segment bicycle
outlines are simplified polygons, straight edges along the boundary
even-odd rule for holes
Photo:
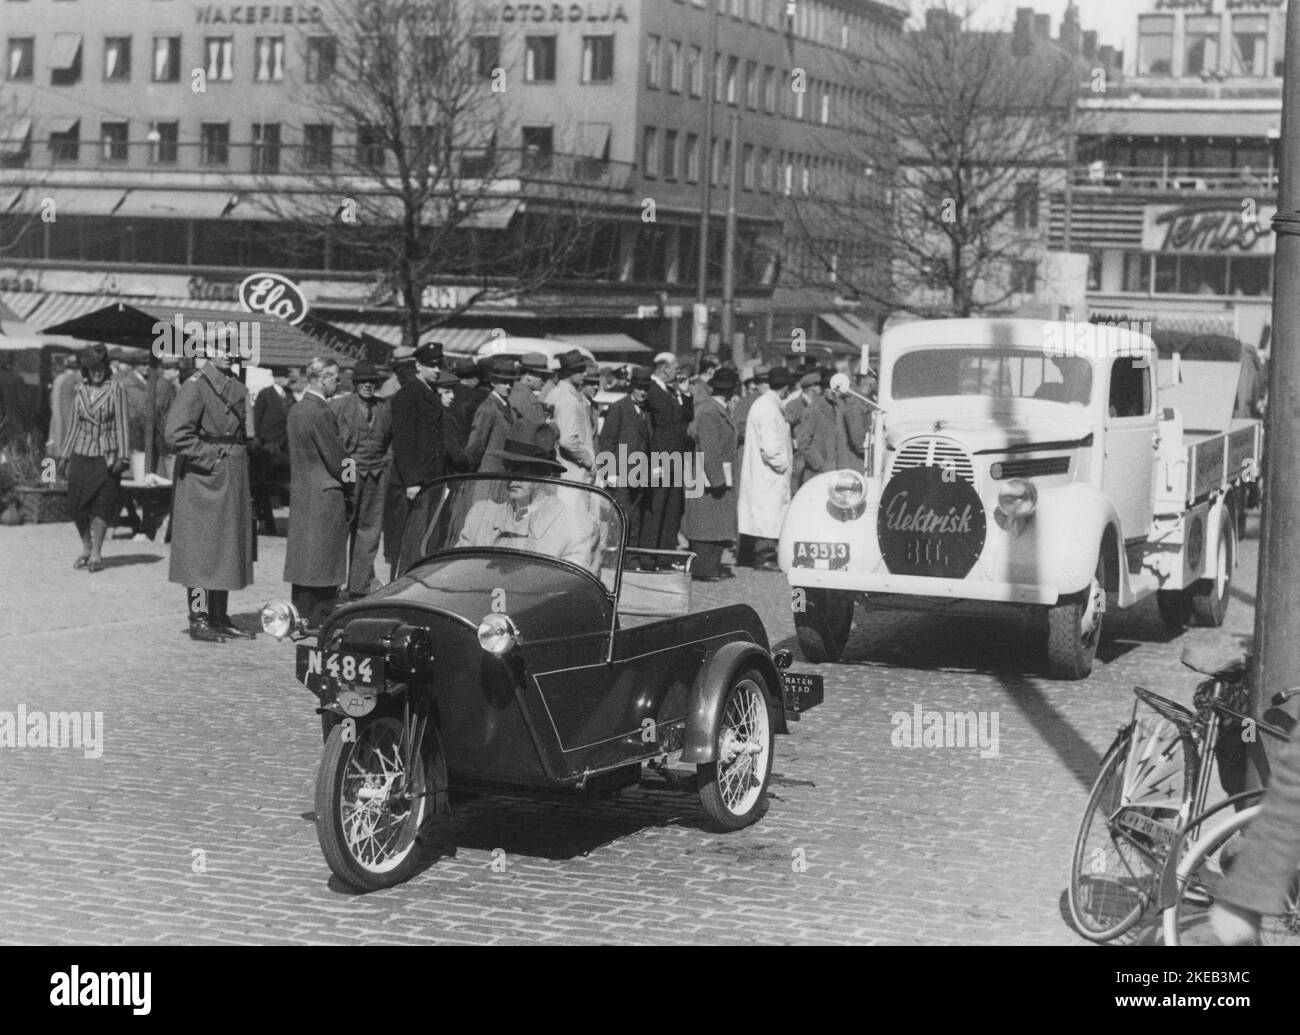
[[[1155,904],[1171,851],[1177,859],[1182,847],[1191,842],[1204,819],[1230,805],[1239,810],[1255,805],[1263,791],[1245,791],[1246,740],[1222,735],[1246,727],[1285,742],[1290,730],[1251,718],[1245,711],[1247,659],[1240,651],[1229,656],[1191,645],[1180,658],[1185,666],[1207,677],[1195,689],[1192,711],[1142,687],[1134,687],[1134,716],[1119,732],[1107,752],[1088,799],[1075,843],[1067,898],[1073,923],[1082,935],[1098,943],[1115,939],[1129,932]],[[1211,758],[1217,758],[1220,780],[1229,797],[1206,812],[1212,774]],[[1272,705],[1279,706],[1300,693],[1300,689],[1274,695]],[[1141,703],[1156,713],[1155,721],[1137,712]]]

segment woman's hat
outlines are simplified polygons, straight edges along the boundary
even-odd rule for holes
[[[353,368],[351,376],[354,385],[362,383],[379,383],[386,380],[386,376],[377,369],[374,364],[364,361],[358,361]]]
[[[107,347],[101,343],[93,343],[82,348],[78,354],[78,365],[81,370],[92,369],[106,363],[110,357]]]
[[[558,372],[561,379],[585,371],[587,360],[579,350],[573,349],[560,355],[558,359],[559,363]]]
[[[556,445],[558,441],[558,433],[554,427],[548,424],[531,421],[517,421],[512,425],[500,449],[488,449],[487,454],[505,462],[508,469],[520,466],[535,466],[557,474],[565,469],[556,458]]]

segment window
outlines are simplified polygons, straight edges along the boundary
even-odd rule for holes
[[[700,47],[692,45],[688,50],[686,60],[686,78],[690,97],[698,98],[703,96],[704,76],[703,53]]]
[[[726,102],[731,105],[737,105],[738,99],[739,57],[728,57],[726,67]]]
[[[332,78],[336,64],[336,39],[332,36],[310,36],[307,41],[307,58],[306,81],[311,82],[323,82]]]
[[[149,160],[151,164],[173,164],[177,162],[178,154],[179,123],[174,121],[152,123],[146,138],[149,144]]]
[[[251,172],[267,174],[280,172],[281,128],[279,123],[253,123],[252,131]]]
[[[646,86],[651,89],[659,89],[661,85],[661,45],[659,36],[651,34],[646,36]]]
[[[101,122],[101,156],[104,161],[117,162],[125,162],[128,157],[128,123],[124,121]]]
[[[333,140],[333,125],[321,123],[304,124],[303,164],[309,168],[330,168],[332,164]]]
[[[473,59],[475,72],[480,78],[488,79],[494,77],[496,69],[500,67],[500,40],[498,36],[490,35],[479,35],[472,38]]]
[[[56,162],[77,162],[79,157],[79,119],[60,119],[52,126],[49,139],[52,160]]]
[[[581,81],[585,83],[607,83],[613,81],[614,71],[614,37],[611,35],[583,36],[583,57]]]
[[[233,37],[224,37],[206,37],[205,42],[206,66],[206,77],[208,81],[233,81]]]
[[[742,150],[742,189],[752,191],[755,187],[755,150],[752,144],[744,144]]]
[[[665,130],[663,144],[663,152],[662,173],[664,180],[675,181],[678,175],[678,130]]]
[[[749,110],[757,110],[759,102],[759,78],[757,62],[747,61],[745,68],[745,82],[746,104]]]
[[[440,76],[445,65],[444,47],[440,35],[424,35],[419,39],[420,49],[421,69],[424,76],[431,80],[436,79]]]
[[[82,74],[82,35],[77,33],[56,33],[53,39],[50,61],[51,67],[51,85],[72,85],[80,82]]]
[[[1152,397],[1150,372],[1151,364],[1138,357],[1120,357],[1112,365],[1109,398],[1110,416],[1120,418],[1147,416],[1151,410]]]
[[[770,115],[776,112],[776,79],[774,66],[765,66],[763,74],[764,111]]]
[[[384,167],[386,160],[386,149],[384,145],[383,134],[377,126],[362,124],[357,127],[357,163],[361,166],[378,170]]]
[[[104,58],[104,81],[129,81],[131,70],[131,37],[109,37],[105,39]]]
[[[556,71],[556,38],[552,36],[525,36],[525,66],[524,75],[525,81],[531,83],[554,82]]]
[[[713,76],[714,82],[713,87],[715,103],[722,103],[724,95],[725,66],[722,54],[715,52],[713,60]]]
[[[157,82],[178,82],[180,77],[181,36],[160,36],[153,39],[153,52],[152,81]]]
[[[804,102],[806,90],[798,90],[794,92],[794,108],[793,117],[797,119],[804,119]]]
[[[229,164],[229,123],[208,123],[204,122],[200,127],[200,164],[206,166],[223,166]]]
[[[682,56],[681,52],[682,46],[681,41],[671,40],[667,44],[665,56],[667,89],[674,93],[681,93],[683,81]]]
[[[1038,227],[1039,219],[1039,191],[1037,183],[1032,181],[1028,181],[1017,184],[1014,205],[1014,224],[1016,229],[1034,229]]]
[[[773,169],[772,164],[773,158],[771,148],[763,147],[760,152],[758,167],[758,190],[765,192],[770,191],[773,186]]]
[[[1268,74],[1267,54],[1268,20],[1267,15],[1234,15],[1231,22],[1232,34],[1232,74],[1244,76],[1264,76]]]
[[[1138,73],[1142,75],[1172,75],[1174,17],[1170,15],[1139,15],[1139,26]]]
[[[1037,263],[1032,260],[1012,260],[1010,271],[1010,290],[1015,293],[1035,294],[1037,286]]]
[[[283,36],[258,36],[255,41],[255,82],[282,82],[284,77],[284,64],[285,42]]]
[[[551,171],[553,152],[554,154],[553,130],[551,126],[526,126],[522,128],[523,156],[524,171],[530,173],[545,173]]]
[[[820,122],[824,125],[830,123],[830,107],[831,97],[829,84],[821,84],[820,109]]]
[[[643,131],[642,168],[644,176],[651,178],[656,176],[659,165],[658,133],[656,128],[647,126]]]
[[[700,176],[700,139],[698,134],[688,132],[685,143],[685,180],[689,183],[698,183]]]
[[[1186,44],[1184,73],[1188,75],[1216,72],[1219,64],[1218,57],[1220,25],[1220,17],[1216,15],[1206,16],[1202,15],[1196,16],[1188,15],[1185,21]]]
[[[34,38],[29,37],[10,38],[8,42],[8,59],[6,65],[6,75],[9,80],[32,80],[34,73]]]

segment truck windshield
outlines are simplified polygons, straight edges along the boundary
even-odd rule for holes
[[[927,349],[904,354],[894,366],[891,389],[893,399],[960,396],[979,396],[997,398],[1028,398],[1080,405],[1089,403],[1092,390],[1092,368],[1088,360],[1077,357],[1053,357],[1037,350],[992,349],[976,346]]]

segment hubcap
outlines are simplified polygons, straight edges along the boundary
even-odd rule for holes
[[[1100,626],[1101,616],[1104,612],[1105,606],[1105,590],[1099,575],[1095,575],[1089,589],[1083,614],[1080,621],[1081,637],[1085,644],[1090,642]]]

